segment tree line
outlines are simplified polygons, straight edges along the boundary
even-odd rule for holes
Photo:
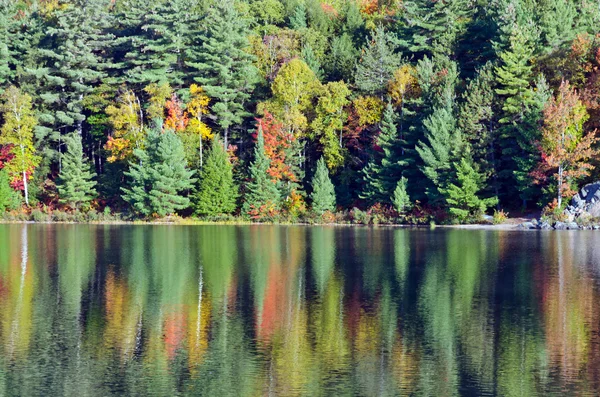
[[[357,208],[407,219],[440,218],[463,222],[479,219],[487,210],[543,208],[558,213],[581,184],[597,179],[599,110],[600,10],[589,1],[571,0],[381,0],[226,0],[160,0],[150,4],[141,0],[0,0],[0,210],[59,208],[71,211],[106,209],[144,218],[176,214],[215,217],[234,214],[254,219],[298,219],[310,214],[329,217],[343,209]]]

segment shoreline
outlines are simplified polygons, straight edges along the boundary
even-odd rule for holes
[[[432,225],[392,224],[373,224],[337,223],[282,223],[241,221],[231,222],[223,222],[194,220],[172,221],[143,221],[139,220],[133,221],[94,221],[88,222],[62,221],[35,222],[37,221],[14,221],[0,220],[0,224],[24,224],[47,225],[99,225],[132,226],[208,226],[212,225],[225,226],[254,226],[258,225],[273,226],[305,226],[309,227],[313,226],[318,227],[328,226],[337,227],[370,227],[418,229],[432,229],[441,228],[471,230],[501,230],[505,231],[518,230],[531,230],[518,228],[520,224],[510,223],[496,224],[498,225],[486,224]]]

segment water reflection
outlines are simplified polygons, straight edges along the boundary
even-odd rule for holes
[[[600,346],[598,278],[600,259],[594,249],[600,242],[600,234],[581,232],[532,233],[450,230],[421,230],[318,227],[220,226],[194,227],[0,225],[0,395],[220,395],[243,396],[270,395],[362,395],[369,396],[426,395],[430,396],[475,395],[527,396],[561,393],[600,395]]]

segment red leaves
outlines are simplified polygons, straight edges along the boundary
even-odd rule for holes
[[[289,166],[286,162],[287,151],[292,145],[296,141],[296,137],[286,131],[282,123],[277,120],[270,112],[265,111],[263,117],[255,119],[263,132],[265,151],[266,155],[271,161],[271,165],[267,172],[274,181],[285,180],[295,182],[299,179],[297,177]]]
[[[7,163],[11,161],[14,157],[13,153],[11,151],[13,146],[9,145],[5,145],[7,146],[1,146],[0,149],[0,169],[3,169]]]
[[[550,99],[544,110],[544,125],[542,129],[542,138],[539,146],[541,157],[541,162],[531,174],[537,184],[546,183],[550,177],[557,182],[557,190],[559,197],[571,197],[575,192],[573,188],[573,182],[582,177],[587,176],[593,167],[588,161],[597,155],[598,151],[591,146],[598,140],[594,131],[584,135],[584,124],[589,117],[585,107],[581,101],[576,90],[571,87],[568,82],[563,81],[556,96]]]
[[[179,99],[176,94],[172,94],[171,99],[167,100],[165,104],[166,117],[164,125],[165,130],[172,130],[178,132],[185,130],[187,126],[189,120],[184,111],[183,103]]]

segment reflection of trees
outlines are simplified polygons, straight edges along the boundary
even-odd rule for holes
[[[557,233],[545,240],[552,246],[549,250],[553,255],[548,257],[547,267],[551,269],[550,277],[546,271],[544,279],[543,305],[547,347],[550,364],[559,370],[564,380],[573,380],[578,378],[580,372],[587,363],[590,351],[591,324],[593,324],[594,303],[598,302],[593,280],[584,267],[578,267],[575,262],[576,254],[581,242],[574,233]]]
[[[579,394],[597,395],[600,362],[596,355],[600,320],[594,309],[598,297],[589,264],[595,239],[586,241],[571,233],[558,233],[528,240],[511,233],[447,230],[432,231],[280,227],[153,227],[37,226],[0,226],[0,244],[8,244],[0,253],[0,395],[80,395],[82,389],[92,395],[128,394],[133,395],[456,395],[463,394],[518,395],[546,395],[560,389]]]

